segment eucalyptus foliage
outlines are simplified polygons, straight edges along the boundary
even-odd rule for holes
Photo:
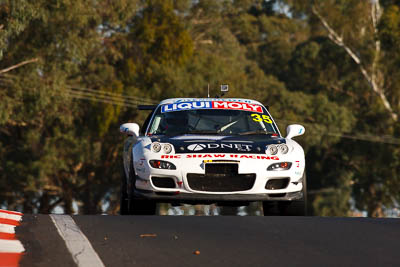
[[[336,1],[248,0],[244,1],[136,0],[93,1],[87,0],[8,0],[0,3],[0,206],[30,212],[55,212],[59,206],[67,213],[117,213],[121,170],[121,145],[124,137],[118,134],[118,125],[128,121],[142,122],[147,114],[136,110],[137,103],[155,103],[168,97],[205,97],[209,85],[212,96],[216,95],[220,84],[230,84],[229,96],[257,99],[269,106],[281,129],[292,122],[306,125],[307,133],[298,139],[306,149],[307,169],[310,205],[315,215],[342,216],[364,211],[370,216],[385,216],[388,210],[398,207],[400,178],[399,122],[396,118],[400,111],[400,49],[400,2],[395,0],[367,1]]]

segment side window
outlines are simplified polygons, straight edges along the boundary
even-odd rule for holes
[[[140,129],[140,134],[143,135],[144,135],[149,123],[150,123],[150,121],[152,117],[152,116],[155,112],[155,110],[151,111],[153,112],[150,112],[143,124],[141,128]]]
[[[158,133],[159,134],[164,132],[165,130],[165,120],[164,122],[164,126],[161,126],[160,124],[162,119],[162,115],[158,114],[154,116],[151,126],[148,132],[150,134],[154,134]]]

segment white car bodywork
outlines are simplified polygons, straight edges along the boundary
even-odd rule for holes
[[[166,112],[183,107],[189,109],[198,108],[213,108],[201,103],[212,103],[217,102],[220,107],[228,109],[233,108],[238,108],[252,112],[257,109],[256,105],[262,107],[264,114],[268,115],[277,131],[276,135],[255,140],[248,136],[206,135],[187,134],[168,137],[149,134],[150,126],[154,118],[154,111],[150,121],[143,130],[144,134],[139,135],[139,126],[134,123],[121,124],[120,131],[129,135],[124,147],[124,169],[126,178],[135,177],[134,181],[127,180],[128,190],[132,190],[134,197],[153,199],[157,201],[182,202],[255,201],[281,200],[288,201],[303,198],[303,176],[305,169],[305,158],[303,149],[292,137],[303,134],[305,130],[302,125],[290,125],[287,129],[287,138],[282,137],[272,117],[262,104],[256,101],[247,99],[212,99],[208,98],[200,99],[179,98],[163,100],[156,109],[162,109]],[[206,164],[237,164],[237,175],[255,174],[254,183],[243,190],[229,189],[225,190],[217,186],[217,190],[210,190],[192,187],[188,179],[189,174],[193,174],[206,176]],[[175,169],[163,169],[151,167],[150,160],[170,162],[177,168]],[[267,188],[268,180],[287,179],[287,185],[282,188]],[[271,155],[268,146],[279,146],[286,143],[289,151],[284,155],[279,148],[277,154]],[[270,165],[288,163],[292,165],[286,170],[266,170]],[[155,185],[153,177],[169,179],[168,187]],[[161,150],[156,153],[152,147],[155,142],[161,144]],[[171,153],[165,153],[164,147],[172,145]],[[196,108],[195,104],[190,105],[187,103],[198,103]],[[235,181],[241,181],[236,176]]]

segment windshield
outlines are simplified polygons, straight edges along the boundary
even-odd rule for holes
[[[149,128],[148,135],[166,135],[173,136],[187,134],[202,134],[235,135],[253,135],[278,134],[278,131],[269,114],[261,105],[251,105],[253,108],[239,109],[224,109],[224,107],[215,109],[214,108],[206,109],[207,106],[198,104],[198,108],[191,107],[184,110],[174,109],[171,103],[159,107],[154,116]]]

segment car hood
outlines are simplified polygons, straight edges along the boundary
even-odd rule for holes
[[[258,154],[265,154],[265,147],[271,144],[279,144],[286,143],[285,139],[280,137],[272,137],[263,135],[245,136],[221,136],[209,135],[211,136],[203,135],[182,135],[178,136],[152,136],[151,138],[152,142],[171,143],[174,147],[176,154],[191,153],[235,153]]]

